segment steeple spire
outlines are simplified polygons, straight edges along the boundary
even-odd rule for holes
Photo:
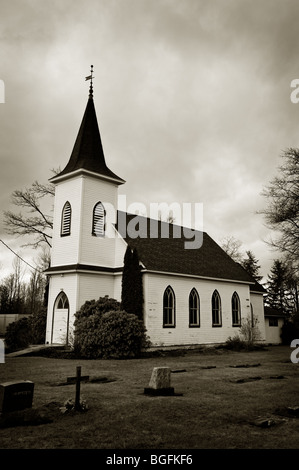
[[[93,98],[93,65],[91,65],[91,74],[84,79],[86,80],[90,80],[89,96],[85,111],[77,137],[69,160],[63,171],[62,171],[50,180],[54,182],[62,177],[69,177],[76,172],[91,172],[105,179],[113,180],[117,184],[123,184],[125,181],[110,170],[106,165],[96,113]]]

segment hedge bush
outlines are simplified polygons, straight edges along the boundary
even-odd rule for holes
[[[246,345],[245,341],[241,339],[238,335],[233,336],[235,337],[229,337],[226,341],[223,348],[235,351],[241,351],[245,349],[246,349]]]
[[[30,331],[31,339],[31,343],[34,344],[43,344],[45,343],[46,333],[47,313],[47,309],[46,308],[42,308],[39,312],[33,314],[28,317],[29,325],[31,332]]]
[[[87,301],[82,305],[80,309],[75,316],[78,321],[83,317],[87,317],[91,315],[97,314],[101,315],[109,311],[115,311],[120,310],[120,302],[108,296],[104,296],[106,297],[101,297],[97,300],[93,300]]]
[[[137,357],[140,355],[142,348],[147,345],[146,333],[143,322],[134,314],[130,314],[124,311],[115,312],[108,312],[103,315],[100,322],[100,331],[102,354],[102,358],[124,358]]]
[[[82,356],[88,358],[94,358],[101,357],[100,338],[99,333],[100,327],[101,314],[97,313],[87,316],[85,316],[76,319],[74,324],[75,328],[74,335],[74,351],[77,356]]]
[[[14,322],[10,323],[7,327],[5,334],[5,344],[8,351],[14,351],[28,347],[32,340],[30,324],[28,317],[24,317]]]
[[[46,331],[46,327],[47,311],[45,307],[39,312],[22,318],[14,322],[10,323],[7,327],[5,334],[5,343],[7,350],[12,352],[18,350],[28,347],[31,344],[44,344],[45,340]]]
[[[140,355],[142,348],[148,346],[148,341],[143,323],[136,315],[130,314],[120,309],[120,303],[106,296],[97,300],[87,301],[76,314],[75,324],[74,347],[76,355],[87,358],[127,358],[136,357]]]

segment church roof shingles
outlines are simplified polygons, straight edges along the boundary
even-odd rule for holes
[[[132,249],[136,248],[138,253],[139,258],[146,270],[179,274],[209,278],[236,281],[251,284],[251,290],[258,292],[264,292],[264,288],[253,279],[240,264],[236,263],[206,232],[197,232],[198,237],[202,236],[202,246],[195,249],[185,249],[185,242],[192,241],[193,230],[189,229],[181,231],[182,235],[180,238],[173,237],[171,232],[173,225],[165,222],[157,221],[159,237],[155,238],[150,236],[150,225],[151,219],[118,211],[118,220],[116,228],[126,242]],[[137,237],[130,237],[126,228],[130,223],[137,227],[135,232],[140,235]],[[170,236],[166,238],[161,237],[161,229],[167,229],[167,225],[170,230]],[[121,222],[126,220],[126,224]]]

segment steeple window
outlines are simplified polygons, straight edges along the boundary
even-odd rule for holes
[[[62,211],[61,226],[61,236],[66,236],[70,235],[71,231],[71,206],[69,202],[67,201],[64,206]]]
[[[103,204],[99,201],[95,206],[93,210],[93,216],[92,231],[92,235],[99,237],[104,236],[105,234],[105,210]]]

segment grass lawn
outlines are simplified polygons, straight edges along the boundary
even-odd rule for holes
[[[0,364],[0,383],[18,380],[30,380],[35,383],[33,409],[52,403],[53,421],[47,424],[7,427],[0,429],[0,449],[298,449],[299,418],[286,412],[286,408],[299,406],[299,364],[293,364],[290,359],[292,348],[284,346],[272,346],[260,351],[238,352],[216,349],[132,360],[84,360],[62,359],[38,356],[7,357],[5,364]],[[168,397],[153,397],[144,394],[144,388],[148,387],[153,367],[166,366],[172,369],[171,379],[176,395]],[[89,375],[91,381],[81,384],[81,396],[86,399],[89,408],[87,412],[62,414],[59,409],[67,399],[75,399],[75,385],[64,385],[68,376],[74,376],[78,365],[82,366],[82,375]],[[269,427],[261,427],[252,423],[259,417],[271,419]],[[106,382],[97,379],[108,378]]]

